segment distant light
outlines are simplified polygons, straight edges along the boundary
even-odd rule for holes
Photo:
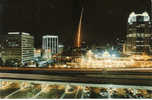
[[[20,32],[10,32],[7,34],[11,35],[20,34]]]
[[[20,32],[9,32],[8,35],[19,35],[20,33]],[[31,35],[29,33],[22,32],[21,31],[21,35]]]
[[[31,35],[28,33],[24,33],[24,32],[21,34],[26,35]]]
[[[103,57],[111,57],[111,56],[108,51],[105,51],[102,56]]]
[[[112,57],[116,57],[116,55],[114,54],[112,54]]]
[[[64,45],[60,45],[57,47],[62,48],[64,47]]]
[[[43,36],[43,38],[58,38],[58,36],[56,35],[47,35]]]
[[[68,57],[67,55],[66,59],[70,59],[69,55]]]

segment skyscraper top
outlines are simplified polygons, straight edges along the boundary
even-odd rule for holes
[[[56,35],[44,35],[43,38],[58,38],[58,36]]]
[[[146,12],[140,13],[142,14],[137,14],[134,12],[133,12],[129,15],[128,22],[129,24],[133,24],[132,23],[137,21],[137,17],[139,16],[143,17],[143,21],[150,21],[150,17],[148,13]]]
[[[21,32],[9,32],[8,35],[31,35],[29,33]]]

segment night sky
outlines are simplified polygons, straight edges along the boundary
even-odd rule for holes
[[[1,22],[0,26],[0,30],[1,34],[6,34],[6,32],[14,31],[18,31],[29,32],[33,35],[35,36],[35,43],[36,47],[41,47],[41,36],[48,33],[56,33],[60,34],[60,37],[62,41],[66,44],[73,44],[74,38],[77,28],[81,10],[82,5],[83,6],[85,10],[84,14],[83,23],[83,40],[90,44],[101,44],[101,45],[106,43],[111,42],[117,37],[125,37],[126,31],[127,19],[130,12],[135,11],[139,12],[142,11],[146,10],[146,11],[150,12],[150,0],[0,0],[0,22]]]

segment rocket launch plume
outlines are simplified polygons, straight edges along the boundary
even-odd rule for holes
[[[80,48],[81,46],[81,34],[82,30],[81,32],[82,26],[82,22],[83,16],[84,8],[82,8],[80,19],[78,29],[76,43],[76,47]]]

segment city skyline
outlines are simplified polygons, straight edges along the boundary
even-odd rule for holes
[[[34,39],[39,40],[42,35],[42,34],[60,32],[63,38],[65,44],[69,44],[69,40],[70,41],[74,42],[77,30],[81,12],[81,8],[83,5],[84,9],[84,15],[82,28],[83,32],[83,41],[87,41],[90,44],[95,43],[99,43],[104,44],[110,42],[116,38],[117,37],[122,37],[126,35],[126,27],[127,19],[129,15],[130,12],[135,11],[145,11],[150,12],[150,0],[133,0],[135,1],[129,0],[123,2],[119,0],[115,2],[110,1],[106,1],[94,0],[95,1],[84,0],[81,3],[81,0],[72,0],[60,1],[58,0],[54,1],[54,0],[50,1],[46,0],[42,1],[38,0],[37,1],[31,0],[32,1],[22,0],[22,2],[21,2],[17,0],[13,1],[5,2],[4,11],[2,13],[5,20],[2,22],[4,23],[3,27],[8,26],[2,30],[8,32],[15,31],[21,31],[31,33],[37,38]],[[42,40],[39,42],[35,43],[36,47],[41,47],[40,45],[42,41]],[[0,34],[7,34],[4,32]],[[4,5],[4,3],[1,4]]]
[[[16,99],[20,98],[29,99],[38,99],[42,98],[53,99],[62,99],[67,98],[74,99],[98,99],[96,98],[105,99],[112,99],[116,98],[127,99],[141,99],[152,98],[152,0],[99,0],[0,0],[0,99]]]

